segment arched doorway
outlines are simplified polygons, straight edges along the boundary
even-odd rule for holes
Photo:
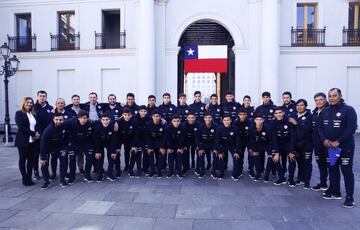
[[[203,20],[199,20],[191,24],[183,33],[178,44],[181,49],[178,55],[178,94],[183,93],[188,93],[188,101],[192,101],[192,93],[195,89],[203,92],[204,96],[204,100],[206,103],[211,93],[217,93],[221,102],[224,98],[227,91],[235,91],[235,56],[232,48],[234,45],[234,41],[231,35],[227,29],[221,25],[211,20]],[[225,45],[227,46],[227,66],[228,70],[227,73],[213,73],[209,72],[205,73],[184,73],[184,47],[190,45],[204,46]]]

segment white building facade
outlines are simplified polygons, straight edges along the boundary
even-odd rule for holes
[[[216,79],[215,93],[222,95],[228,90],[234,90],[237,101],[242,101],[243,95],[251,95],[254,105],[259,105],[262,91],[271,91],[274,102],[281,103],[281,92],[292,91],[294,99],[304,98],[309,101],[310,108],[314,106],[312,95],[321,91],[326,92],[333,87],[340,88],[347,103],[355,107],[360,115],[360,61],[359,8],[359,1],[345,0],[51,0],[0,0],[0,43],[7,42],[21,62],[19,70],[10,80],[10,109],[12,118],[19,106],[21,99],[26,96],[36,96],[37,90],[47,90],[50,104],[58,97],[64,98],[69,104],[71,95],[80,94],[83,103],[87,100],[88,93],[93,91],[98,93],[100,101],[106,102],[108,94],[114,93],[121,102],[125,102],[125,95],[129,92],[135,93],[138,104],[146,103],[148,95],[155,94],[160,102],[162,93],[169,92],[175,102],[178,94],[185,91],[197,80],[186,80],[188,74],[184,74],[181,55],[183,45],[229,45],[229,73],[216,78],[214,73],[194,75],[204,87],[208,79]],[[0,116],[3,121],[4,115],[4,102],[3,83],[0,84]]]

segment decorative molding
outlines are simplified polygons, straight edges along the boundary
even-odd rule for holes
[[[17,57],[21,60],[22,59],[31,59],[52,58],[68,58],[89,57],[103,57],[124,56],[136,56],[136,49],[101,49],[97,50],[84,50],[62,51],[49,51],[27,52],[21,52],[15,53]]]
[[[181,47],[166,47],[165,49],[166,55],[178,55],[179,51],[180,51]]]
[[[234,53],[235,54],[248,53],[249,51],[248,47],[244,46],[245,47],[237,46],[233,46],[232,49]]]
[[[249,4],[253,4],[262,2],[262,0],[248,0],[248,1]]]
[[[286,55],[289,54],[360,54],[360,47],[351,47],[341,46],[313,47],[297,47],[281,46],[280,49],[280,54]]]
[[[72,0],[50,0],[52,1],[46,0],[3,0],[1,1],[0,2],[0,7],[10,7],[25,6],[29,6],[48,5],[52,5],[60,4],[58,5],[65,4],[78,5],[84,3],[96,3],[113,2],[117,2],[114,0],[78,0],[75,2]],[[133,2],[134,0],[122,0],[122,1],[127,2]],[[136,1],[138,1],[139,0],[135,0]]]
[[[195,22],[199,20],[205,19],[213,21],[225,27],[229,32],[233,38],[235,43],[235,45],[245,47],[246,43],[244,35],[241,29],[238,24],[234,22],[231,18],[227,18],[226,16],[219,14],[207,12],[199,12],[199,13],[191,15],[191,16],[183,20],[176,30],[175,34],[170,35],[171,39],[170,40],[170,45],[173,46],[177,46],[178,43],[181,36],[188,26]]]
[[[155,0],[155,4],[161,6],[166,6],[166,5],[168,1],[169,0]]]

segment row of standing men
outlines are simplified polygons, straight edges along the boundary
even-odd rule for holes
[[[89,93],[89,103],[80,104],[80,96],[72,95],[72,104],[65,106],[65,100],[58,98],[53,109],[46,101],[46,91],[38,91],[37,101],[33,107],[36,123],[33,128],[34,178],[39,179],[37,156],[36,152],[40,153],[41,169],[45,182],[42,188],[46,189],[56,177],[58,159],[60,163],[60,186],[65,187],[75,182],[76,161],[86,181],[93,182],[91,175],[92,165],[97,176],[96,181],[101,182],[105,174],[107,179],[112,181],[121,176],[120,149],[124,146],[125,171],[132,177],[139,177],[143,172],[150,177],[156,175],[161,178],[165,169],[169,166],[167,178],[175,175],[181,180],[192,167],[199,178],[203,178],[211,168],[211,178],[223,180],[230,156],[233,161],[233,165],[231,178],[236,182],[242,176],[246,149],[248,154],[248,170],[250,178],[256,181],[262,179],[268,183],[270,174],[279,175],[274,185],[281,185],[286,183],[285,175],[288,170],[287,184],[291,187],[302,184],[304,189],[309,189],[312,170],[312,155],[313,149],[320,173],[320,183],[310,189],[323,192],[324,199],[341,199],[339,171],[340,164],[344,176],[347,195],[344,206],[353,207],[354,177],[352,171],[352,164],[354,149],[353,135],[356,129],[356,114],[353,108],[343,103],[340,89],[330,89],[329,94],[329,107],[325,93],[319,93],[314,96],[316,107],[313,112],[307,109],[307,101],[303,99],[293,102],[290,92],[283,92],[283,106],[276,106],[272,103],[270,92],[262,93],[263,104],[255,109],[251,105],[251,98],[245,95],[242,105],[234,100],[233,92],[227,92],[224,103],[219,104],[217,95],[212,95],[210,104],[202,104],[200,91],[194,92],[194,104],[186,105],[186,94],[179,95],[179,102],[177,107],[171,103],[170,94],[163,94],[163,103],[157,107],[155,96],[149,95],[148,106],[138,106],[132,93],[127,94],[127,104],[116,103],[116,95],[110,94],[107,103],[98,103],[96,93]],[[328,148],[340,147],[342,151],[341,157],[333,167],[328,164]],[[32,170],[23,171],[23,184],[32,185],[31,176]],[[24,111],[26,99],[15,117],[21,134],[21,123],[19,118]],[[108,167],[105,173],[104,166],[105,155],[107,155]],[[297,180],[293,177],[298,166]],[[20,145],[17,137],[16,144],[21,152]],[[326,182],[330,171],[330,185]],[[135,163],[138,170],[134,174]],[[48,172],[51,164],[52,174]],[[335,101],[333,94],[338,96]],[[205,158],[208,164],[205,168]]]

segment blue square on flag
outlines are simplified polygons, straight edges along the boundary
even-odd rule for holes
[[[198,59],[198,46],[194,45],[189,45],[184,47],[184,59]]]

